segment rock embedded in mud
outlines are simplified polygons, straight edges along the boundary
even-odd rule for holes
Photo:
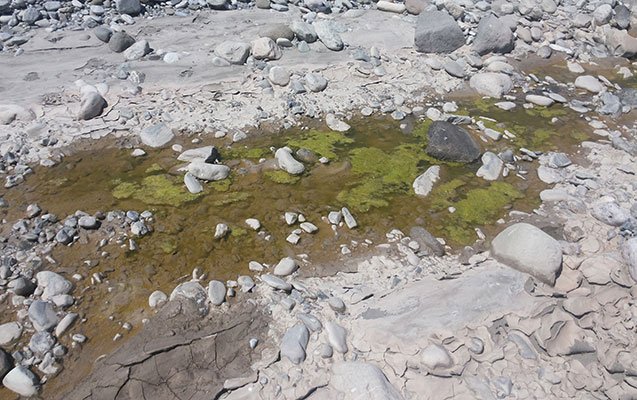
[[[343,362],[335,363],[332,368],[332,375],[330,379],[330,386],[332,387],[346,398],[351,398],[352,394],[356,393],[357,398],[373,400],[404,400],[400,393],[389,381],[381,369],[374,365],[358,361]]]
[[[305,83],[308,89],[312,92],[320,92],[326,89],[328,82],[326,78],[321,75],[317,73],[309,73],[304,76]]]
[[[478,145],[466,130],[450,123],[442,121],[436,121],[429,126],[428,137],[429,138],[426,150],[427,154],[441,160],[469,163],[474,161],[480,157],[480,149]]]
[[[304,165],[295,159],[292,155],[292,150],[287,147],[283,147],[278,149],[275,153],[276,162],[279,167],[290,174],[294,175],[298,175],[304,173],[305,169]]]
[[[293,259],[289,257],[284,257],[286,258],[281,259],[279,263],[275,266],[273,271],[274,275],[281,276],[286,276],[290,275],[296,271],[299,267],[298,263]]]
[[[27,397],[35,396],[39,390],[39,380],[35,374],[25,367],[21,366],[16,366],[3,378],[2,383],[4,387],[22,396]]]
[[[422,196],[426,196],[430,193],[433,188],[433,185],[439,180],[440,176],[440,166],[431,166],[422,174],[415,179],[412,186],[416,195]]]
[[[481,55],[489,53],[500,53],[505,54],[511,52],[514,47],[514,36],[508,24],[504,23],[503,19],[491,15],[487,15],[481,19],[477,27],[476,34],[472,47],[474,51]]]
[[[196,178],[208,181],[216,181],[225,179],[229,176],[230,168],[224,165],[216,164],[210,164],[199,161],[194,161],[188,165],[187,170]]]
[[[525,223],[517,223],[507,228],[495,237],[491,244],[492,254],[497,260],[515,269],[528,274],[547,284],[553,286],[562,266],[562,250],[559,242],[535,226]]]
[[[306,348],[309,341],[309,332],[306,326],[302,323],[298,323],[287,330],[282,339],[280,347],[281,356],[289,359],[292,363],[297,365],[303,362],[306,357]]]
[[[633,280],[637,283],[637,238],[630,238],[623,243],[622,248],[622,254],[625,260],[628,265],[628,270]]]
[[[290,73],[288,69],[282,66],[273,66],[270,70],[268,74],[268,78],[270,81],[272,83],[279,86],[287,86],[290,81]]]
[[[512,90],[513,84],[511,79],[508,75],[501,73],[486,72],[482,73],[478,73],[472,76],[469,82],[471,88],[477,91],[480,95],[496,98],[500,98]]]
[[[450,53],[457,49],[465,44],[464,34],[456,21],[447,12],[441,11],[427,11],[419,14],[416,24],[414,42],[415,47],[418,52],[425,53]]]
[[[162,147],[169,143],[174,138],[174,134],[171,128],[162,122],[145,128],[140,132],[140,138],[143,144],[151,147],[156,148]]]
[[[208,312],[209,309],[208,304],[208,299],[206,291],[199,282],[194,281],[190,281],[178,285],[173,291],[170,296],[170,302],[179,299],[184,299],[193,302],[201,316],[205,316]]]
[[[453,364],[453,360],[450,355],[446,348],[440,345],[435,344],[431,344],[425,348],[421,352],[421,360],[426,367],[430,370],[450,368]]]
[[[356,220],[349,210],[348,208],[344,207],[341,209],[341,213],[344,219],[346,225],[349,229],[353,229],[357,227],[358,225]]]

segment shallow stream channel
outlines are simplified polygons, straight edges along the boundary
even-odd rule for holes
[[[205,138],[193,145],[192,138],[179,136],[170,144],[180,144],[184,150],[210,145],[218,147],[222,163],[232,169],[229,179],[205,184],[203,193],[191,194],[185,188],[179,153],[168,147],[158,150],[146,149],[146,156],[132,157],[132,148],[110,141],[90,143],[91,150],[68,149],[62,162],[51,168],[37,167],[22,186],[4,191],[4,198],[15,207],[1,211],[7,219],[15,221],[30,203],[37,203],[45,210],[63,218],[79,209],[91,214],[113,210],[150,210],[153,214],[152,233],[137,240],[138,249],[131,251],[127,241],[116,242],[99,251],[89,236],[84,245],[56,246],[52,253],[61,271],[70,275],[78,272],[87,276],[99,271],[104,278],[103,284],[85,288],[74,307],[85,319],[77,329],[89,338],[82,351],[73,353],[68,362],[88,372],[94,359],[117,346],[112,337],[122,332],[122,321],[131,321],[134,332],[151,313],[147,302],[149,293],[158,289],[168,293],[180,282],[189,279],[194,267],[207,274],[207,279],[236,279],[238,275],[253,274],[247,267],[251,260],[272,266],[286,255],[309,260],[309,267],[302,267],[304,275],[335,272],[346,259],[364,255],[386,239],[385,234],[395,228],[407,233],[415,226],[422,226],[456,250],[477,240],[477,227],[489,238],[500,230],[498,222],[511,210],[530,212],[539,205],[539,191],[546,187],[538,179],[533,162],[518,161],[518,170],[492,183],[475,176],[481,161],[470,164],[446,163],[429,157],[425,151],[430,120],[407,119],[399,122],[386,117],[361,117],[348,121],[352,128],[344,133],[331,131],[318,122],[273,134],[253,134],[247,139],[231,144],[229,139]],[[520,105],[510,111],[500,110],[492,101],[458,98],[456,116],[473,118],[473,123],[462,126],[473,134],[483,151],[500,152],[510,148],[517,156],[521,147],[536,151],[558,150],[570,153],[580,141],[590,139],[591,129],[575,112],[561,105],[526,109]],[[273,149],[288,145],[305,164],[305,174],[295,177],[275,168]],[[441,165],[441,177],[427,197],[416,196],[411,183],[431,165]],[[285,240],[299,225],[288,226],[283,216],[286,212],[297,213],[319,228],[313,235],[302,231],[297,245]],[[358,222],[357,229],[331,225],[327,219],[328,212],[347,207]],[[496,142],[483,134],[485,127],[510,134]],[[213,238],[218,223],[227,223],[231,232],[223,239]],[[248,217],[260,220],[261,228],[257,232],[246,224]],[[66,379],[55,379],[45,389],[54,391]],[[326,164],[318,162],[320,156],[330,159]]]

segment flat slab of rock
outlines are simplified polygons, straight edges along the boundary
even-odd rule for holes
[[[492,255],[501,262],[513,268],[526,273],[549,285],[554,285],[555,281],[561,270],[562,262],[562,250],[559,242],[535,226],[525,223],[517,223],[507,228],[494,238],[491,245]]]
[[[367,349],[383,352],[390,350],[406,354],[420,350],[429,344],[427,337],[441,329],[450,330],[461,329],[474,322],[485,321],[500,313],[509,313],[515,310],[527,310],[533,307],[537,299],[532,297],[525,292],[524,285],[528,279],[527,275],[492,261],[487,261],[478,267],[464,273],[456,279],[440,281],[428,276],[421,281],[410,283],[400,290],[378,299],[367,299],[365,307],[355,318],[350,328],[350,341],[354,347],[363,351]]]
[[[152,126],[143,129],[140,134],[140,138],[143,144],[151,147],[156,148],[162,147],[169,143],[174,137],[174,135],[171,128],[164,123],[159,123]]]
[[[304,361],[306,357],[306,348],[309,341],[309,331],[305,325],[301,323],[299,323],[288,329],[282,339],[280,349],[282,357],[288,358],[291,362],[298,365]]]

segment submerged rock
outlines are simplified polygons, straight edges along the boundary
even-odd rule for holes
[[[188,172],[198,179],[209,181],[216,181],[225,179],[229,176],[230,168],[224,165],[216,164],[209,164],[204,162],[198,161],[194,161],[188,165]]]
[[[440,166],[431,166],[422,174],[415,179],[412,185],[416,194],[420,196],[426,196],[430,193],[433,188],[433,185],[439,180],[440,176]]]
[[[541,281],[553,286],[557,277],[561,270],[562,262],[562,250],[559,242],[535,226],[525,223],[517,223],[507,228],[494,238],[491,245],[492,255],[499,261],[513,268],[531,275]]]
[[[298,175],[303,173],[305,169],[304,165],[295,159],[292,155],[292,150],[287,147],[283,147],[278,149],[275,153],[276,160],[279,167],[290,174],[294,175]]]
[[[462,162],[468,163],[474,161],[480,157],[480,149],[478,145],[466,130],[450,123],[442,121],[437,121],[432,123],[427,134],[429,139],[426,150],[427,154],[440,160]]]

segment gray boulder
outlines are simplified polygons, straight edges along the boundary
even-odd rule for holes
[[[494,238],[491,245],[491,254],[499,261],[515,269],[528,274],[549,285],[554,285],[555,281],[561,270],[562,262],[562,250],[559,242],[535,226],[525,223],[517,223],[507,228]]]
[[[313,24],[319,40],[329,49],[335,51],[339,51],[344,48],[344,44],[332,21],[318,21]]]
[[[447,12],[441,11],[427,11],[421,13],[417,19],[414,40],[415,49],[419,52],[426,53],[450,53],[465,44],[465,39],[462,30],[454,19]]]
[[[491,52],[504,54],[512,51],[514,47],[514,37],[511,29],[498,18],[492,15],[488,15],[480,20],[472,47],[478,54],[483,55]]]
[[[303,21],[294,21],[290,26],[290,28],[298,39],[300,41],[304,41],[307,43],[311,43],[315,42],[318,38],[316,31],[312,25]]]
[[[41,271],[36,274],[36,278],[38,285],[44,288],[42,295],[42,300],[48,300],[57,295],[63,294],[67,294],[71,291],[73,287],[72,283],[60,275],[50,271]]]
[[[445,247],[428,231],[422,227],[416,226],[411,228],[409,234],[410,238],[418,243],[420,247],[421,251],[425,249],[429,249],[435,256],[441,257],[445,255]]]
[[[38,331],[48,331],[53,329],[59,321],[52,304],[46,301],[36,300],[29,307],[28,312],[28,316],[34,327]]]
[[[162,122],[145,128],[140,132],[140,138],[143,144],[155,148],[163,147],[173,139],[174,135],[172,129]]]
[[[250,44],[242,42],[227,41],[220,44],[215,48],[215,54],[219,57],[229,62],[230,64],[241,65],[245,63],[250,54]]]
[[[142,8],[140,0],[116,0],[115,2],[116,8],[120,14],[127,14],[133,16],[140,14]]]
[[[608,225],[618,227],[624,224],[630,217],[630,212],[622,207],[617,203],[613,201],[601,201],[593,205],[591,212],[591,215],[598,220]]]
[[[113,33],[112,30],[107,27],[101,26],[96,27],[94,31],[93,32],[97,38],[101,41],[105,43],[108,43]]]
[[[135,39],[130,35],[124,31],[122,31],[113,33],[108,43],[110,48],[113,52],[120,53],[124,51],[135,43]]]
[[[130,61],[138,60],[151,52],[151,49],[148,41],[144,39],[139,41],[138,41],[126,49],[123,53],[125,60]]]
[[[306,348],[309,341],[309,332],[307,327],[303,323],[299,323],[288,329],[283,338],[280,347],[281,356],[289,359],[293,363],[298,365],[304,361],[306,357]]]
[[[430,127],[428,133],[429,139],[426,150],[427,154],[440,160],[462,162],[468,163],[474,161],[480,157],[480,147],[466,130],[450,123],[442,121],[435,121]]]
[[[83,120],[89,120],[96,117],[100,115],[107,106],[106,100],[96,91],[88,91],[83,94],[81,98],[80,109],[78,115],[78,119]]]
[[[32,294],[36,289],[36,285],[30,280],[24,277],[20,277],[16,279],[11,281],[10,281],[8,285],[8,289],[17,295],[22,296],[28,296]]]
[[[199,282],[194,281],[190,281],[178,285],[172,292],[169,298],[170,302],[179,299],[190,301],[196,306],[198,311],[201,316],[205,316],[208,312],[209,309],[208,304],[208,297],[206,291]]]
[[[307,88],[312,92],[320,92],[326,89],[328,82],[326,78],[321,75],[317,73],[307,73],[304,78]]]
[[[260,31],[259,34],[260,37],[267,37],[275,41],[280,38],[284,38],[289,40],[293,40],[295,35],[294,31],[288,25],[281,23],[273,23],[265,25]]]
[[[501,73],[486,72],[484,73],[478,73],[472,76],[469,82],[471,88],[477,91],[481,95],[495,98],[499,98],[508,93],[513,87],[513,83],[511,79],[508,75]]]
[[[275,289],[285,291],[290,291],[292,288],[291,284],[290,284],[286,282],[282,279],[276,276],[267,274],[261,276],[261,280],[269,286]]]

